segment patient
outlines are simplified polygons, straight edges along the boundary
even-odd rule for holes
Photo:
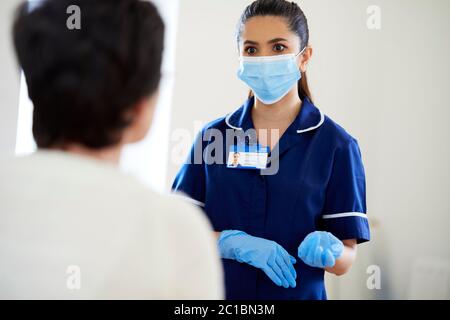
[[[2,160],[0,166],[0,299],[222,299],[222,271],[209,223],[197,210],[175,199],[160,197],[120,171],[117,166],[123,146],[143,139],[149,128],[157,98],[160,79],[164,34],[164,24],[152,3],[136,0],[49,0],[30,12],[24,3],[18,10],[13,29],[13,38],[18,60],[25,74],[30,97],[34,105],[33,132],[39,150],[31,156]],[[69,5],[78,5],[81,10],[81,29],[70,30],[66,25]]]

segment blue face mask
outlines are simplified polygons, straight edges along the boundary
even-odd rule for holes
[[[301,74],[296,61],[296,57],[304,52],[305,48],[297,55],[292,54],[257,57],[240,56],[240,67],[238,71],[238,78],[248,85],[259,100],[265,104],[270,105],[280,101],[292,88],[301,78]]]

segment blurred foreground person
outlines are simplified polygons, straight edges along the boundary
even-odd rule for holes
[[[29,156],[0,161],[0,299],[222,299],[222,271],[210,225],[201,212],[185,203],[157,195],[117,168],[123,146],[143,139],[148,132],[157,98],[160,79],[164,34],[164,23],[153,4],[137,0],[49,0],[30,11],[25,2],[18,9],[13,29],[14,44],[20,65],[25,75],[30,97],[34,105],[33,132],[38,148],[37,152]],[[76,5],[82,15],[79,28],[68,28],[68,7]]]

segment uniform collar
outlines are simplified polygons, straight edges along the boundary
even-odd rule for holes
[[[324,121],[324,114],[311,102],[309,98],[305,97],[302,102],[302,106],[299,113],[294,121],[289,128],[288,131],[293,130],[297,133],[302,133],[314,130],[321,126]],[[239,108],[226,116],[225,121],[230,128],[237,130],[243,130],[245,131],[254,127],[251,117],[251,109],[254,103],[254,97],[251,97]]]

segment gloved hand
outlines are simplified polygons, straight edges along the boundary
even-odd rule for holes
[[[335,265],[336,259],[342,255],[344,248],[343,243],[331,233],[322,231],[316,231],[307,235],[298,248],[298,256],[302,259],[304,263],[310,266],[319,268],[332,267]]]
[[[251,236],[242,231],[232,230],[222,231],[217,244],[222,258],[231,259],[246,263],[263,270],[266,274],[276,285],[286,287],[296,287],[296,272],[293,266],[296,262],[295,258],[288,254],[286,250],[274,241]]]

